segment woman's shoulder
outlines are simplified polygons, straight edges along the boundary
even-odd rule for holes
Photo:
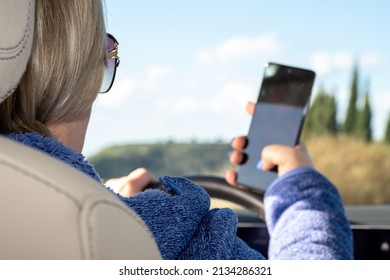
[[[12,140],[20,143],[45,153],[57,159],[62,161],[75,168],[83,172],[94,179],[100,183],[102,182],[100,177],[94,168],[86,159],[83,154],[78,153],[71,148],[63,144],[63,143],[52,137],[47,136],[34,132],[30,132],[28,133],[12,133],[4,135],[6,137]]]

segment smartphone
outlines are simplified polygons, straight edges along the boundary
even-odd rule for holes
[[[239,166],[237,181],[241,186],[255,190],[263,193],[277,177],[277,172],[273,171],[264,171],[257,169],[258,162],[260,162],[262,149],[266,146],[272,144],[279,144],[283,145],[294,146],[298,144],[300,140],[300,135],[309,106],[311,93],[315,78],[315,74],[313,71],[275,63],[266,63],[264,69],[264,73],[255,110],[247,137],[248,141],[247,145],[244,150],[247,157],[246,162]]]

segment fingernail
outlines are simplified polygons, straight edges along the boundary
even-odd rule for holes
[[[262,170],[263,163],[261,159],[257,164],[256,167],[258,170]]]

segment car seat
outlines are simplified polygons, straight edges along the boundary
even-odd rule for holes
[[[140,218],[107,190],[92,179],[73,168],[45,154],[0,136],[0,259],[161,259],[157,245],[151,233]],[[0,103],[12,94],[25,70],[30,53],[34,28],[34,0],[0,0]]]

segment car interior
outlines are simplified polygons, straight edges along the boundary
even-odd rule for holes
[[[225,205],[228,201],[230,207],[236,210],[239,219],[237,235],[249,245],[259,251],[267,258],[268,253],[269,235],[264,219],[264,215],[261,195],[255,192],[245,189],[232,188],[223,178],[212,176],[193,175],[188,177],[206,189],[212,198],[217,199],[216,206]],[[386,260],[390,259],[390,222],[389,224],[390,209],[389,205],[345,205],[346,214],[350,222],[353,234],[354,242],[354,258],[358,260]]]
[[[0,220],[1,224],[0,259],[162,259],[151,233],[138,216],[93,180],[61,162],[42,153],[0,137],[0,173],[2,178],[0,200]],[[0,103],[12,93],[25,70],[31,49],[34,17],[34,0],[0,0],[0,21]]]
[[[0,252],[0,259],[161,259],[157,245],[151,233],[140,218],[130,209],[124,205],[108,191],[90,178],[52,157],[0,136],[0,175],[2,179],[0,191],[0,221],[1,225]],[[34,27],[34,0],[0,0],[0,87],[0,103],[12,93],[24,72],[30,54]],[[257,193],[229,186],[224,179],[212,176],[192,175],[188,177],[206,189],[212,198],[230,201],[239,206],[236,211],[239,217],[238,236],[267,257],[269,237],[263,217],[262,197]],[[390,205],[365,205],[351,206],[347,205],[346,210],[354,235],[355,259],[390,259]]]

